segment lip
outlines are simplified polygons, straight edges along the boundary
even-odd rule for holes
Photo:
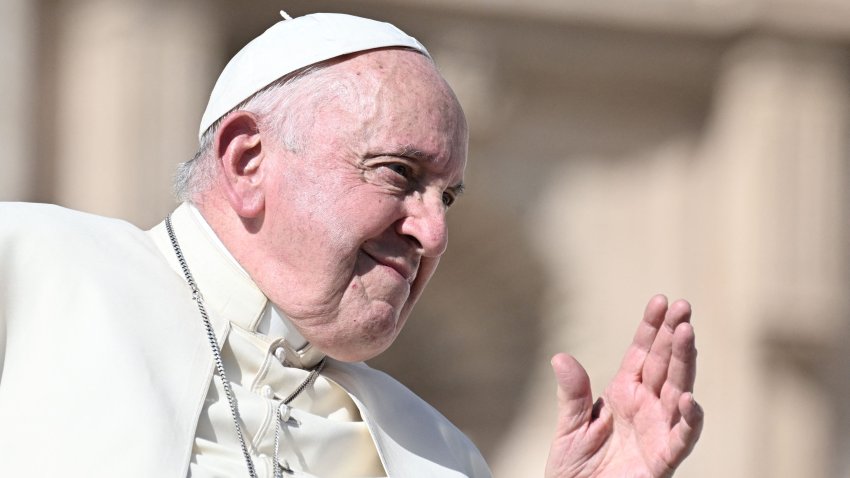
[[[364,250],[364,254],[378,264],[392,269],[402,277],[406,282],[411,283],[414,281],[416,274],[416,268],[411,266],[405,261],[400,259],[388,257],[378,257]]]

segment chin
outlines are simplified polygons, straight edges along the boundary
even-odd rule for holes
[[[373,313],[363,321],[358,320],[349,325],[355,332],[351,334],[345,334],[337,340],[333,340],[334,344],[326,348],[320,347],[327,355],[337,360],[348,362],[356,362],[368,360],[382,353],[391,346],[397,337],[407,317],[407,313],[400,316],[397,308],[385,304],[386,308],[379,308],[381,313]]]
[[[373,358],[384,352],[394,342],[394,337],[378,343],[373,341],[367,343],[347,344],[346,346],[325,348],[319,347],[326,355],[336,360],[343,362],[362,362]]]

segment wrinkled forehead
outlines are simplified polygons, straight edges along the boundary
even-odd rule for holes
[[[386,115],[399,122],[397,127],[407,127],[406,122],[414,122],[425,117],[439,117],[448,127],[461,133],[466,138],[466,120],[461,106],[450,86],[439,72],[431,58],[416,51],[402,48],[384,48],[350,55],[343,59],[335,67],[342,83],[348,83],[343,89],[351,88],[355,101],[345,104],[350,109],[356,109],[365,115]]]
[[[199,129],[199,138],[214,123],[228,112],[273,82],[302,68],[350,53],[391,46],[408,48],[420,51],[424,56],[429,54],[423,45],[391,24],[344,14],[316,13],[293,19],[284,14],[285,20],[278,22],[246,45],[228,62],[214,86]]]
[[[376,147],[389,147],[413,157],[418,156],[437,165],[451,176],[462,175],[465,164],[467,145],[467,127],[462,108],[448,84],[440,74],[431,59],[414,52],[397,49],[387,49],[363,54],[351,59],[349,70],[351,76],[360,80],[363,87],[363,96],[360,106],[361,110],[354,115],[363,127],[361,134],[365,142]]]
[[[304,124],[309,140],[308,149],[317,148],[324,150],[349,151],[360,157],[390,155],[421,159],[450,176],[453,182],[462,180],[467,148],[467,127],[463,112],[452,90],[439,73],[431,59],[415,52],[396,47],[354,54],[339,59],[321,71],[305,87],[313,91],[309,103],[301,103],[300,110],[311,118]]]
[[[465,129],[465,121],[461,107],[451,88],[439,72],[431,59],[415,52],[398,49],[386,49],[358,55],[351,60],[350,71],[355,78],[362,79],[364,86],[363,91],[367,98],[375,102],[374,106],[375,112],[395,117],[398,127],[407,127],[406,121],[415,121],[439,117],[449,127]]]

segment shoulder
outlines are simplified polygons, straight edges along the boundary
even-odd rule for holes
[[[141,232],[138,228],[127,222],[120,220],[69,209],[51,204],[23,203],[0,203],[0,234],[8,235],[15,234],[30,234],[42,232],[58,232],[76,234],[89,234],[106,229],[116,231],[122,230],[126,233]]]
[[[346,363],[330,361],[325,374],[349,392],[358,404],[366,419],[397,443],[419,456],[430,457],[450,468],[465,471],[466,476],[490,476],[487,466],[475,445],[443,415],[394,378],[363,363]]]
[[[170,266],[146,233],[128,222],[44,204],[0,204],[0,322],[5,315],[6,324],[15,324],[19,344],[24,336],[31,341],[49,327],[54,330],[82,327],[96,328],[93,324],[142,323],[151,322],[147,316],[168,313],[186,292],[185,284]]]
[[[363,362],[353,363],[345,363],[329,359],[329,366],[326,371],[356,398],[371,402],[372,394],[381,396],[381,410],[403,409],[409,411],[413,404],[413,409],[418,413],[429,415],[439,415],[440,420],[447,420],[436,410],[401,383],[389,375],[379,370],[370,367]]]
[[[362,362],[356,363],[347,363],[331,361],[328,368],[328,373],[354,396],[368,405],[379,405],[379,409],[369,411],[373,414],[399,414],[414,420],[424,419],[440,427],[446,428],[452,435],[465,436],[439,412],[401,383],[389,375],[373,368]]]
[[[104,254],[117,249],[149,243],[144,232],[137,227],[125,221],[73,210],[50,204],[18,203],[0,203],[0,248],[8,253],[10,248],[20,251],[35,251],[49,255],[68,250],[81,252],[94,251]]]
[[[61,281],[68,286],[68,281],[79,284],[92,277],[112,277],[116,270],[143,270],[162,260],[152,260],[161,256],[156,247],[144,231],[125,221],[104,217],[47,204],[9,203],[0,203],[0,274],[21,284],[25,284],[27,276],[39,281]]]

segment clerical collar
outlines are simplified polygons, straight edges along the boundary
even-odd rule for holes
[[[276,347],[273,352],[278,359],[286,365],[307,369],[313,368],[326,356],[311,344],[301,335],[288,318],[275,306],[269,301],[266,305],[256,330],[271,337],[284,337],[282,347]]]
[[[271,301],[267,301],[256,328],[256,332],[272,337],[282,337],[287,345],[275,354],[280,355],[279,359],[284,360],[295,367],[308,368],[315,366],[325,355],[318,350],[314,348],[300,333],[288,318]],[[237,268],[248,276],[246,272],[221,241],[206,221],[198,209],[192,203],[187,203],[188,208],[201,228],[209,237],[223,255]]]

